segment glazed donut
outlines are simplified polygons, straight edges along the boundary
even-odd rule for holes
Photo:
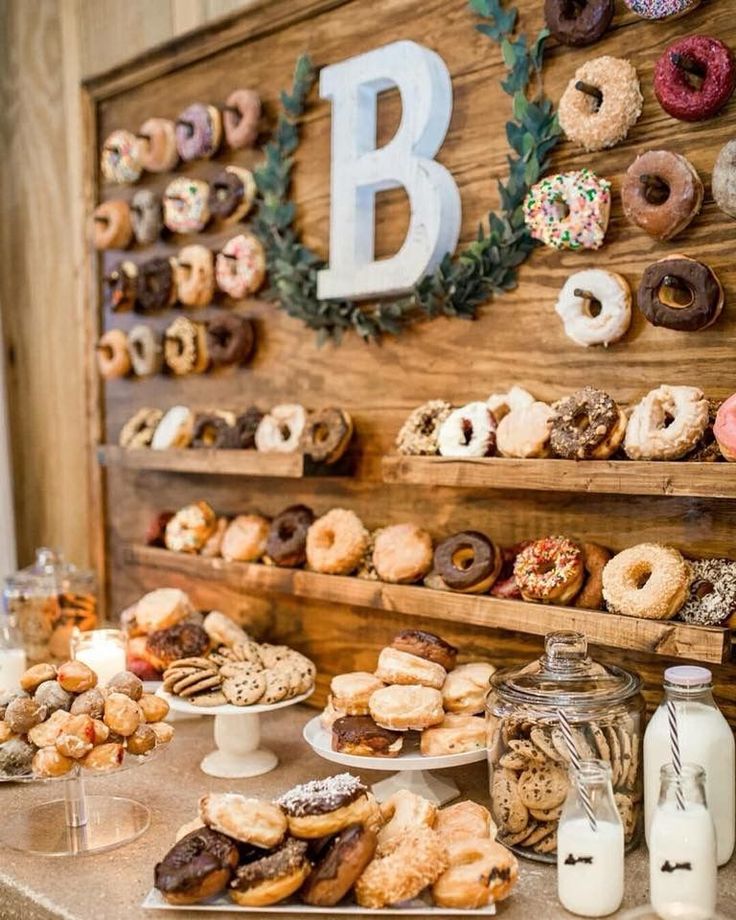
[[[120,312],[132,310],[136,304],[138,271],[137,264],[129,260],[125,260],[118,263],[104,279],[107,292],[106,301],[113,312]]]
[[[194,373],[200,374],[207,370],[209,363],[209,356],[207,348],[206,328],[204,324],[195,322],[183,316],[179,316],[167,327],[164,337],[164,359],[167,366],[175,375],[182,376]]]
[[[254,514],[236,516],[230,523],[223,537],[221,552],[222,557],[228,561],[256,562],[265,554],[270,526],[270,522],[267,518]]]
[[[214,256],[210,249],[205,246],[197,244],[192,244],[181,249],[175,261],[175,277],[178,301],[189,308],[199,308],[207,306],[211,303],[215,291],[214,276]]]
[[[391,643],[391,647],[434,662],[442,666],[448,672],[455,667],[458,649],[437,635],[420,630],[408,629],[400,632],[394,637]]]
[[[141,245],[148,245],[154,243],[159,237],[163,228],[163,217],[160,197],[148,189],[139,189],[133,196],[130,207],[133,233],[137,242]]]
[[[434,725],[440,724],[444,720],[443,697],[439,689],[416,685],[393,685],[374,691],[369,700],[369,714],[379,726],[395,731],[422,731]]]
[[[603,609],[602,578],[603,569],[610,559],[612,554],[606,548],[594,543],[583,543],[581,547],[583,554],[583,562],[586,577],[584,585],[574,602],[574,606],[585,609],[598,610]]]
[[[645,318],[653,325],[681,331],[698,331],[712,325],[721,313],[724,302],[724,293],[721,283],[711,268],[706,264],[681,255],[676,255],[651,264],[643,273],[638,292],[638,306]]]
[[[146,171],[154,173],[169,172],[176,168],[179,158],[176,144],[175,127],[174,122],[169,119],[157,117],[151,117],[142,124],[137,134],[138,144],[137,150],[140,163]]]
[[[700,4],[701,0],[625,0],[626,6],[637,15],[644,19],[655,20],[675,18],[684,15],[693,10]]]
[[[255,343],[255,330],[251,320],[239,314],[231,312],[222,312],[207,322],[207,346],[211,362],[214,367],[234,366],[244,364],[252,354]]]
[[[263,417],[263,413],[255,406],[251,406],[236,418],[233,435],[234,439],[233,447],[240,449],[255,449],[255,436],[260,422]]]
[[[101,157],[101,171],[104,178],[109,181],[118,184],[126,184],[138,182],[142,171],[142,167],[139,157],[139,144],[135,135],[124,129],[114,131],[108,136],[103,145]]]
[[[512,852],[498,842],[487,839],[468,839],[445,842],[449,867],[432,886],[432,899],[439,908],[462,909],[478,909],[505,899],[510,894],[518,879],[518,862]]]
[[[353,511],[342,509],[333,509],[315,521],[309,528],[307,535],[306,549],[307,565],[314,571],[328,574],[349,575],[359,566],[368,543],[368,532],[359,518]]]
[[[676,548],[650,543],[642,543],[620,552],[607,563],[603,571],[602,582],[603,594],[608,610],[617,614],[648,619],[670,619],[678,612],[687,598],[692,575],[689,565]]]
[[[217,411],[210,413],[201,413],[196,416],[191,445],[195,449],[222,449],[229,441],[234,419],[233,414],[225,411]]]
[[[691,624],[707,626],[716,626],[729,625],[736,611],[736,562],[729,559],[703,559],[689,563],[692,577],[686,601],[678,613],[678,619]]]
[[[373,860],[355,884],[355,899],[361,907],[379,909],[413,899],[442,875],[448,865],[445,849],[439,837],[430,828],[418,827],[408,832],[396,842],[395,849],[386,855]]]
[[[239,300],[257,292],[263,284],[266,274],[266,261],[264,248],[258,239],[251,233],[245,233],[230,239],[218,254],[216,262],[216,277],[218,288],[233,299]]]
[[[609,395],[600,390],[587,386],[556,403],[554,407],[555,413],[552,420],[550,443],[554,453],[559,457],[576,460],[591,459],[606,459],[614,454],[622,443],[627,427],[626,415]]]
[[[349,414],[342,409],[334,408],[329,408],[309,413],[301,438],[301,448],[315,463],[334,464],[341,458],[347,449],[353,434],[353,423]]]
[[[265,849],[270,849],[281,844],[287,832],[287,822],[283,811],[275,804],[235,793],[208,793],[199,799],[199,814],[202,822],[211,828],[235,840]]]
[[[553,36],[563,44],[574,46],[584,46],[592,44],[600,40],[608,29],[614,13],[614,0],[545,0],[545,16],[547,27]]]
[[[210,640],[203,628],[196,623],[188,621],[183,621],[164,629],[155,631],[149,634],[146,639],[146,659],[162,673],[174,662],[181,659],[205,656],[210,650]]]
[[[632,410],[627,427],[624,443],[624,449],[628,457],[634,460],[675,460],[685,455],[696,446],[703,436],[709,420],[709,405],[701,390],[695,387],[662,385],[648,393]]]
[[[497,445],[500,454],[505,457],[528,458],[547,457],[550,452],[549,444],[552,419],[555,411],[548,405],[541,402],[535,402],[527,408],[511,412],[500,421],[497,431]]]
[[[490,681],[496,669],[491,663],[483,661],[475,661],[460,665],[449,673],[442,690],[442,700],[444,708],[449,713],[472,715],[483,712],[487,695],[490,689]]]
[[[192,440],[195,418],[194,414],[188,407],[180,405],[171,408],[164,413],[154,432],[151,444],[153,450],[164,450],[188,447]]]
[[[490,839],[495,836],[495,829],[490,813],[487,808],[471,800],[465,800],[439,810],[434,828],[439,837],[447,844],[451,841],[466,839]]]
[[[586,62],[576,71],[561,98],[558,110],[560,126],[568,138],[588,151],[596,151],[611,147],[626,138],[630,129],[638,120],[642,111],[643,101],[637,71],[629,61],[606,55]]]
[[[472,714],[454,713],[448,713],[440,724],[422,732],[420,742],[420,752],[425,756],[442,756],[478,750],[485,750],[487,742],[485,720]]]
[[[518,409],[525,409],[530,407],[535,401],[533,395],[521,387],[513,385],[507,393],[495,393],[490,395],[486,401],[486,405],[493,415],[497,424],[509,413]]]
[[[163,198],[164,218],[164,224],[172,233],[183,234],[196,233],[202,231],[210,219],[209,206],[209,186],[206,181],[184,177],[178,177],[171,181],[166,187]]]
[[[330,682],[330,695],[334,708],[349,716],[364,716],[369,714],[369,701],[372,694],[376,691],[385,687],[383,681],[375,675],[367,672],[352,672],[344,674],[336,675]]]
[[[562,536],[551,536],[534,541],[518,554],[514,566],[514,575],[525,600],[556,604],[565,604],[572,600],[582,587],[584,575],[583,553],[579,545],[566,537]]]
[[[736,218],[736,140],[731,140],[720,150],[714,166],[711,185],[714,199],[719,209],[732,218]]]
[[[495,451],[496,443],[496,420],[484,402],[473,402],[451,412],[440,426],[438,434],[438,446],[440,455],[448,457],[483,457],[492,455]]]
[[[272,408],[269,413],[263,416],[255,432],[255,445],[257,450],[265,452],[294,453],[299,447],[306,424],[306,413],[303,407],[297,404],[280,404]]]
[[[225,890],[239,861],[239,852],[235,843],[224,835],[205,827],[200,827],[181,838],[154,869],[154,884],[168,903],[179,905],[195,904],[213,897]]]
[[[311,865],[307,857],[307,845],[304,841],[289,839],[274,851],[248,862],[237,870],[229,891],[231,899],[237,904],[250,908],[272,905],[284,900],[299,889],[310,873]]]
[[[98,368],[103,379],[109,380],[124,377],[130,373],[131,363],[127,345],[127,337],[124,331],[120,329],[111,329],[104,333],[98,341],[96,348]]]
[[[209,208],[212,218],[224,225],[234,224],[241,220],[250,210],[255,200],[257,190],[255,180],[252,172],[244,168],[232,165],[228,165],[213,179],[210,187]]]
[[[500,552],[493,542],[484,534],[474,531],[463,531],[450,536],[439,543],[434,552],[434,567],[448,588],[464,593],[481,594],[487,592],[499,574],[502,560]]]
[[[438,809],[434,803],[407,789],[401,789],[394,793],[380,806],[383,825],[378,833],[378,854],[382,855],[393,850],[398,842],[407,832],[419,827],[425,827],[431,830],[435,823]]]
[[[719,39],[702,35],[694,35],[680,39],[668,47],[657,62],[654,75],[654,92],[661,106],[672,117],[685,121],[698,121],[713,117],[727,104],[736,87],[736,63],[730,49]]]
[[[411,523],[390,526],[382,529],[375,540],[372,558],[375,569],[380,580],[392,583],[410,584],[421,580],[431,570],[433,558],[433,549],[431,536],[424,530]]]
[[[374,798],[360,780],[347,772],[322,779],[318,779],[296,786],[277,799],[276,803],[286,814],[290,833],[295,837],[309,839],[323,837],[337,833],[354,823],[370,827],[377,823],[379,810]]]
[[[160,372],[163,366],[163,351],[161,338],[153,328],[144,324],[138,324],[129,331],[127,339],[129,353],[133,371],[136,376],[143,377],[150,376]]]
[[[728,461],[732,462],[736,461],[736,393],[724,401],[718,409],[713,427],[713,432],[723,457]]]
[[[184,162],[202,158],[209,159],[216,153],[222,137],[222,122],[220,112],[216,107],[200,103],[193,103],[181,112],[175,122],[175,135],[178,154]]]
[[[138,410],[123,426],[119,434],[118,443],[121,447],[131,449],[149,447],[156,429],[163,415],[161,410],[144,407]]]
[[[617,273],[598,269],[587,269],[573,274],[567,280],[560,293],[555,309],[563,322],[565,334],[575,343],[584,347],[595,345],[606,346],[621,339],[627,333],[631,320],[631,291],[625,278]]]
[[[133,227],[129,205],[127,201],[120,199],[111,199],[100,204],[95,208],[92,218],[92,240],[95,250],[124,249],[128,247],[133,237]]]
[[[599,249],[603,244],[610,214],[611,196],[611,183],[599,177],[588,168],[577,171],[547,177],[532,187],[524,203],[525,222],[532,237],[555,249]]]
[[[373,831],[360,825],[351,825],[331,840],[325,849],[300,892],[301,899],[306,903],[315,906],[331,907],[339,903],[352,887],[374,857],[377,844],[376,836]]]
[[[655,150],[640,155],[628,169],[623,184],[621,194],[624,212],[630,221],[643,229],[653,238],[664,241],[674,238],[688,226],[701,209],[704,195],[703,185],[694,167],[684,156],[665,150]]]
[[[425,455],[435,455],[439,452],[438,441],[438,435],[440,427],[452,411],[452,405],[442,400],[431,400],[414,409],[403,424],[396,438],[396,446],[399,454],[420,456]]]
[[[174,552],[191,553],[197,553],[211,535],[216,526],[217,518],[212,508],[205,501],[198,501],[179,510],[171,519],[166,526],[165,537],[166,548]]]
[[[141,263],[138,268],[138,281],[136,299],[140,311],[144,313],[158,312],[173,304],[176,300],[176,290],[173,266],[171,258],[156,257]]]
[[[388,685],[418,685],[441,689],[448,674],[443,667],[436,663],[404,651],[389,646],[382,649],[379,655],[375,672],[375,676]]]
[[[295,505],[287,508],[274,518],[269,529],[266,546],[266,554],[277,566],[296,567],[303,565],[306,560],[306,547],[307,533],[314,520],[314,515],[311,509],[304,505]]]
[[[228,96],[223,111],[223,118],[225,135],[228,146],[233,149],[240,149],[246,147],[252,147],[256,142],[258,134],[258,125],[261,115],[261,104],[259,96],[253,89],[236,89]]]

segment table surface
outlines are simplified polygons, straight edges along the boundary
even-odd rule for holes
[[[152,885],[153,867],[172,845],[177,828],[195,817],[198,798],[207,791],[234,791],[271,798],[295,784],[334,773],[336,766],[317,757],[301,740],[302,727],[315,711],[301,705],[262,718],[263,744],[279,754],[279,768],[264,776],[243,780],[219,780],[207,776],[198,769],[201,758],[213,748],[211,718],[176,721],[176,735],[168,751],[145,767],[113,776],[92,778],[86,785],[92,794],[115,794],[133,797],[151,807],[151,828],[135,842],[111,852],[77,858],[36,858],[7,849],[0,853],[0,920],[126,920],[144,915],[139,906]],[[521,860],[519,882],[511,898],[497,907],[500,920],[552,920],[573,917],[557,904],[555,867]],[[0,789],[0,808],[4,820],[12,820],[12,813],[59,796],[54,784],[30,785],[4,784]],[[644,847],[627,857],[625,909],[645,902],[648,890],[648,866]],[[486,766],[481,763],[454,769],[452,774],[463,794],[488,805]],[[719,908],[726,917],[736,917],[736,858],[719,873]],[[181,911],[159,911],[148,914],[154,920],[179,920],[188,915]],[[361,770],[362,779],[370,783],[383,779],[387,774]],[[297,920],[297,913],[280,915],[288,920]]]

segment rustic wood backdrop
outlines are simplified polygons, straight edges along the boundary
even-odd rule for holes
[[[369,527],[406,520],[418,521],[437,537],[467,527],[483,530],[504,544],[550,532],[565,532],[619,549],[643,540],[667,541],[695,554],[733,554],[734,502],[723,500],[472,490],[382,484],[379,459],[391,449],[399,424],[411,408],[429,398],[442,397],[459,404],[520,383],[545,401],[589,383],[629,403],[660,383],[699,385],[711,397],[725,397],[735,389],[732,359],[736,319],[736,277],[731,248],[735,225],[713,205],[709,176],[718,150],[731,137],[735,102],[719,118],[693,126],[669,119],[653,97],[652,76],[656,60],[671,40],[693,32],[713,34],[736,46],[731,3],[711,0],[690,16],[670,23],[646,23],[626,12],[621,1],[610,33],[594,48],[576,50],[552,45],[545,70],[545,90],[556,101],[578,65],[602,53],[630,58],[638,69],[645,100],[643,116],[626,141],[613,150],[589,155],[562,144],[555,161],[561,169],[589,166],[614,182],[614,206],[605,248],[598,253],[562,254],[540,248],[523,268],[519,290],[485,307],[476,323],[440,319],[377,347],[348,336],[340,347],[317,348],[311,333],[267,302],[258,299],[237,308],[256,318],[259,338],[256,358],[246,370],[201,377],[114,381],[104,387],[102,438],[114,441],[123,422],[139,406],[184,403],[201,410],[298,400],[313,408],[336,403],[351,411],[357,426],[355,478],[290,481],[208,477],[109,469],[104,490],[109,598],[113,613],[163,581],[160,572],[125,563],[125,547],[140,540],[152,513],[203,497],[225,514],[254,509],[271,515],[290,503],[304,500],[319,514],[337,505],[355,508]],[[464,0],[377,0],[369,4],[355,0],[274,0],[231,23],[142,58],[89,83],[91,166],[97,163],[96,145],[115,127],[136,129],[147,115],[174,116],[193,100],[222,104],[230,88],[254,86],[264,99],[267,126],[274,123],[279,89],[288,87],[295,57],[307,51],[319,67],[401,38],[412,39],[439,52],[452,74],[455,99],[452,123],[438,158],[453,172],[463,199],[463,240],[470,240],[489,209],[497,207],[496,180],[505,174],[504,126],[511,104],[498,85],[504,73],[498,48],[473,28],[477,21]],[[607,349],[583,350],[566,338],[553,306],[566,276],[583,267],[605,267],[624,274],[635,290],[642,270],[655,259],[680,251],[711,263],[725,285],[727,305],[719,321],[707,331],[683,334],[649,326],[637,311],[626,339]],[[202,605],[223,607],[271,624],[272,635],[294,643],[319,662],[322,680],[339,671],[372,665],[376,651],[404,621],[401,616],[288,598],[247,598],[190,578],[167,576],[165,582],[183,584]],[[623,173],[639,151],[668,147],[690,158],[708,189],[702,214],[675,243],[658,244],[623,219],[618,191]],[[294,189],[301,229],[308,244],[327,255],[330,112],[315,96],[305,118]],[[471,654],[483,653],[499,664],[524,661],[540,651],[539,640],[448,623],[444,633]],[[399,192],[382,194],[377,213],[378,254],[392,253],[403,238],[408,210]],[[595,650],[644,673],[650,695],[660,683],[665,659]],[[225,162],[254,164],[259,155],[225,151],[213,162],[181,167],[177,173],[208,177]],[[716,667],[719,701],[736,717],[734,667]],[[399,121],[398,100],[389,92],[380,104],[380,141],[388,139]],[[542,26],[541,2],[519,0],[520,24],[530,37]],[[135,260],[176,249],[192,238],[173,238],[155,247],[133,251]],[[101,186],[89,192],[102,199],[133,192]],[[163,190],[168,177],[146,176],[139,186]],[[129,327],[137,318],[104,316],[101,324]],[[205,233],[196,240],[216,247],[223,237]],[[88,308],[94,321],[100,305],[93,296]],[[163,329],[175,313],[152,320]],[[429,595],[428,603],[442,605],[442,595]]]

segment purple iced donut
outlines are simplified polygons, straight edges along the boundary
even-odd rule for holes
[[[700,121],[714,116],[725,106],[736,88],[736,63],[730,49],[721,41],[712,37],[696,35],[681,39],[669,46],[655,65],[654,90],[661,107],[672,117],[685,121]]]
[[[213,106],[200,103],[194,103],[189,106],[177,117],[175,130],[177,147],[181,160],[188,161],[201,158],[210,158],[215,154],[220,144],[222,133],[222,122],[219,110]]]
[[[642,18],[653,20],[667,19],[677,17],[685,14],[699,6],[700,0],[625,0],[626,6],[634,13]]]

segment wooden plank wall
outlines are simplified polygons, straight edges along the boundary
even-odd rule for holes
[[[736,271],[732,258],[733,223],[715,208],[709,192],[710,172],[719,148],[732,134],[736,101],[718,118],[700,125],[684,125],[665,116],[652,95],[652,74],[656,58],[673,38],[694,32],[715,34],[736,47],[736,27],[728,1],[711,0],[687,18],[670,23],[645,23],[619,8],[610,34],[593,49],[552,48],[545,74],[547,91],[556,100],[579,63],[604,53],[630,57],[639,70],[645,99],[644,115],[625,143],[609,151],[586,156],[563,143],[556,161],[563,168],[590,165],[620,188],[621,176],[638,151],[663,146],[688,155],[709,188],[702,216],[673,244],[659,245],[625,222],[617,193],[606,247],[598,253],[537,252],[524,269],[518,291],[487,307],[476,324],[441,319],[376,348],[349,337],[341,347],[317,348],[309,332],[267,303],[257,300],[239,307],[257,319],[260,344],[253,364],[245,371],[180,380],[114,381],[105,388],[107,436],[113,440],[130,411],[143,405],[241,408],[254,400],[264,406],[298,398],[313,407],[337,403],[349,409],[357,421],[356,478],[312,482],[206,478],[138,471],[108,472],[111,605],[116,611],[162,579],[154,572],[123,567],[123,546],[139,539],[152,512],[202,497],[229,514],[251,508],[271,515],[290,502],[306,501],[319,513],[338,505],[353,507],[369,526],[414,519],[438,537],[466,526],[484,530],[503,543],[560,530],[619,548],[645,539],[671,542],[697,554],[734,553],[735,503],[727,501],[523,492],[490,492],[385,485],[380,482],[380,457],[390,449],[399,423],[412,406],[439,395],[459,404],[520,383],[542,398],[551,400],[576,387],[593,383],[629,403],[659,383],[696,384],[717,398],[735,390],[732,355],[736,325]],[[98,106],[98,142],[114,127],[136,128],[147,114],[171,116],[195,99],[221,104],[230,87],[255,86],[263,96],[267,118],[273,123],[278,91],[287,85],[296,56],[307,50],[318,65],[331,63],[399,38],[411,38],[440,52],[453,76],[455,107],[449,135],[438,157],[454,174],[464,203],[463,239],[469,240],[488,209],[497,206],[495,180],[505,172],[504,126],[510,105],[498,86],[503,70],[497,48],[473,29],[475,21],[464,0],[426,0],[419,16],[413,0],[377,0],[368,7],[356,0],[329,3],[304,0],[293,9],[313,8],[310,18],[225,48],[215,34],[203,37],[197,48],[218,53],[177,68],[187,46],[177,45],[177,57],[156,56],[142,63],[153,79],[135,87],[135,66],[115,74],[116,93]],[[570,272],[585,266],[607,267],[623,273],[635,288],[642,270],[653,260],[679,250],[711,262],[725,285],[728,303],[716,326],[693,335],[652,328],[637,312],[626,340],[606,350],[582,350],[566,339],[553,308],[558,290]],[[218,594],[211,585],[182,580],[204,605],[214,603],[273,622],[275,633],[298,644],[319,661],[323,675],[370,664],[376,651],[402,622],[402,617],[284,598],[254,599]],[[327,254],[329,108],[315,99],[306,117],[295,186],[301,228],[308,243]],[[473,652],[483,649],[500,664],[522,661],[539,651],[538,640],[449,625],[446,634]],[[378,254],[394,252],[406,225],[406,204],[400,193],[382,195],[378,212]],[[650,690],[659,684],[665,661],[616,651],[605,656],[643,671]],[[736,718],[736,689],[733,666],[717,668],[719,698]],[[380,140],[389,138],[400,116],[396,98],[389,94],[381,103]],[[530,35],[541,26],[541,3],[519,0],[522,24]],[[192,164],[187,173],[205,177],[225,161],[253,163],[252,153],[224,154],[213,164]],[[143,185],[162,190],[166,177],[145,177]],[[173,238],[157,249],[172,252],[185,241]],[[108,316],[104,323],[127,326],[135,320]],[[204,233],[199,240],[216,246],[218,238]],[[273,16],[281,15],[283,3],[273,0]],[[119,195],[121,191],[104,188],[100,197]],[[154,321],[163,328],[170,314]]]

